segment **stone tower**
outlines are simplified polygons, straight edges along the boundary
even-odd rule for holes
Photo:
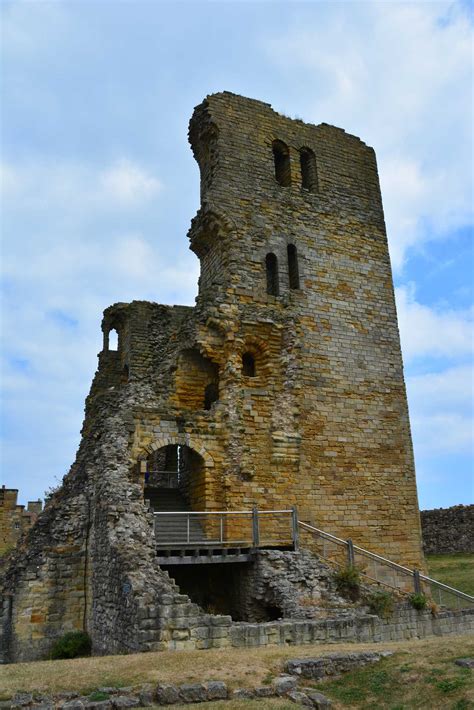
[[[423,566],[412,446],[387,240],[374,151],[357,138],[326,124],[315,126],[277,114],[266,104],[225,92],[209,96],[193,113],[188,137],[201,172],[201,207],[189,230],[191,248],[201,260],[199,291],[195,308],[136,301],[109,306],[103,318],[104,346],[86,407],[82,441],[76,459],[65,481],[11,562],[4,580],[3,635],[7,659],[40,657],[57,635],[70,628],[87,628],[97,653],[195,645],[212,623],[178,593],[173,581],[156,562],[152,517],[145,501],[166,473],[179,473],[181,490],[191,510],[212,511],[297,506],[299,518],[405,564]],[[183,618],[191,618],[186,639],[179,635]],[[118,349],[109,349],[110,331],[118,332]]]

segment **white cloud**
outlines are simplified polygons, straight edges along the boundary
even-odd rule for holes
[[[468,410],[472,408],[472,398],[474,383],[474,371],[473,364],[453,366],[443,371],[426,373],[418,375],[412,375],[407,378],[407,386],[414,401],[418,407],[428,406],[433,410],[443,407],[458,409],[462,408]]]
[[[121,159],[106,167],[98,170],[95,166],[72,163],[32,163],[17,165],[2,163],[0,170],[0,187],[4,196],[14,200],[31,209],[53,207],[55,203],[70,210],[74,207],[82,210],[86,207],[101,208],[114,207],[132,208],[141,207],[146,202],[157,196],[162,189],[161,181],[138,164],[128,159]]]
[[[411,419],[416,454],[420,457],[451,453],[459,454],[472,452],[474,437],[474,425],[472,403],[474,380],[474,371],[472,365],[462,365],[447,368],[443,371],[411,376],[407,377],[407,389],[409,398]]]
[[[451,453],[453,454],[472,453],[473,441],[473,421],[472,417],[463,416],[454,412],[440,412],[436,413],[416,414],[411,416],[411,422],[416,454],[420,456]]]
[[[100,184],[104,191],[105,195],[126,203],[133,204],[149,199],[157,194],[161,190],[162,186],[159,180],[148,174],[142,169],[128,160],[123,159],[117,162],[100,176]]]
[[[474,350],[473,327],[473,311],[440,309],[416,302],[413,286],[403,286],[396,289],[396,296],[398,317],[402,349],[405,361],[422,357],[445,357],[450,358],[470,355]]]
[[[292,72],[296,81],[304,82],[306,92],[305,118],[316,122],[333,123],[359,136],[376,149],[393,266],[400,271],[408,248],[427,239],[445,237],[447,231],[468,224],[472,219],[472,60],[471,50],[472,30],[468,17],[459,6],[450,2],[423,3],[387,2],[320,4],[320,22],[305,22],[300,13],[294,15],[298,19],[277,37],[267,38],[266,46],[272,62]]]

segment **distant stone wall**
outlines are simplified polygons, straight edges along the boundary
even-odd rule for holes
[[[424,550],[426,554],[436,554],[462,552],[474,553],[474,505],[458,505],[452,507],[421,511],[421,519]]]
[[[26,510],[24,505],[19,505],[17,501],[18,497],[18,489],[8,489],[3,485],[0,489],[0,558],[9,550],[15,546],[21,535],[33,525],[42,509],[42,503],[40,500],[36,501],[29,501]]]

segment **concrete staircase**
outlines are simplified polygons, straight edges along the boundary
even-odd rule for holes
[[[189,524],[187,516],[170,514],[162,516],[155,516],[155,536],[158,548],[167,548],[180,544],[184,546],[196,544],[205,540],[205,534],[197,516],[189,515]],[[178,489],[156,488],[147,488],[145,492],[145,499],[150,500],[150,505],[154,512],[165,512],[169,513],[190,512],[191,508],[181,493]]]

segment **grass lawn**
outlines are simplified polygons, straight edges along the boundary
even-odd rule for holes
[[[382,644],[346,644],[285,647],[266,647],[254,649],[214,649],[207,651],[181,651],[87,658],[71,660],[13,664],[0,667],[0,699],[10,697],[16,691],[51,693],[72,689],[87,695],[102,686],[135,686],[145,683],[171,682],[176,684],[209,680],[224,680],[230,688],[264,685],[281,672],[286,659],[345,651],[390,649],[395,655],[376,664],[314,686],[333,700],[335,709],[344,708],[403,710],[411,708],[447,708],[451,710],[466,710],[474,707],[473,671],[455,666],[453,660],[459,657],[474,656],[474,637],[456,636]],[[297,707],[286,700],[263,699],[254,701],[234,701],[201,704],[199,708],[217,710],[285,710]]]
[[[430,575],[434,579],[449,585],[466,593],[474,596],[474,554],[464,553],[456,554],[430,555],[426,557]]]

